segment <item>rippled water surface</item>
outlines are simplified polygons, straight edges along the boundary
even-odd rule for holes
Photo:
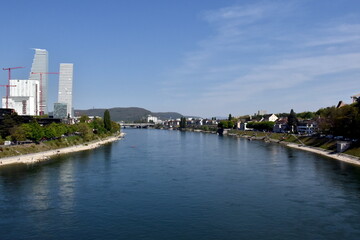
[[[155,130],[133,129],[128,131],[125,139],[93,150],[59,157],[45,164],[33,166],[13,166],[0,169],[0,239],[195,239],[360,239],[360,168],[308,153],[283,147],[279,145],[200,133]]]

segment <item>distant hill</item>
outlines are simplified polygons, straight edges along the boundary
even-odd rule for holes
[[[114,121],[121,121],[130,122],[140,120],[144,118],[148,115],[156,116],[157,117],[163,120],[171,118],[174,119],[182,117],[182,115],[178,113],[174,112],[152,112],[143,108],[133,107],[123,108],[117,107],[119,108],[115,108],[107,109],[110,111],[111,119]],[[75,116],[87,115],[90,116],[98,116],[102,117],[106,109],[90,109],[86,110],[75,110]]]
[[[173,119],[177,119],[182,117],[184,116],[176,112],[154,112],[150,114],[153,116],[155,116],[162,120],[171,119],[169,118]]]

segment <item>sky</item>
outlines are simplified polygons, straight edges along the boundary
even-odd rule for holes
[[[154,112],[165,112],[174,111],[186,115],[206,117],[251,114],[264,109],[269,113],[314,111],[320,108],[335,105],[341,100],[351,103],[350,96],[360,93],[360,0],[276,0],[272,1],[240,0],[173,0],[108,0],[98,1],[64,0],[60,1],[46,0],[13,0],[2,4],[0,11],[1,32],[0,43],[0,68],[22,66],[26,68],[13,70],[12,77],[18,79],[28,79],[35,48],[47,49],[49,53],[49,72],[59,71],[59,63],[74,63],[74,109],[126,107],[142,107]],[[57,102],[58,77],[52,74],[49,78],[50,104]],[[7,71],[0,71],[0,84],[7,84]],[[5,96],[5,87],[0,89],[0,97]]]

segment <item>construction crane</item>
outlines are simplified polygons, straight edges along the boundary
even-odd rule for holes
[[[8,100],[10,93],[10,89],[8,88],[13,87],[17,86],[15,85],[10,85],[11,74],[11,70],[14,69],[25,68],[23,67],[12,67],[8,68],[4,68],[2,69],[8,71],[8,84],[6,85],[1,85],[2,87],[6,87],[6,108],[8,108]]]
[[[44,107],[43,103],[43,99],[42,82],[42,75],[45,74],[59,74],[59,72],[31,72],[31,74],[39,74],[40,76],[40,101],[39,110],[40,108],[39,114],[40,116],[44,115],[44,112],[43,107]]]
[[[6,87],[8,89],[10,87],[16,87],[16,85],[0,85],[0,87]],[[6,95],[6,110],[8,107],[8,95]]]

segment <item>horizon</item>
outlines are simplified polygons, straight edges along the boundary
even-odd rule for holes
[[[28,79],[35,48],[46,49],[49,54],[49,71],[59,71],[59,63],[74,63],[74,109],[108,108],[135,106],[155,112],[177,112],[185,116],[226,116],[230,113],[235,116],[252,114],[262,109],[272,113],[315,111],[319,109],[336,105],[340,100],[351,104],[350,96],[360,93],[359,83],[360,71],[360,2],[353,0],[315,1],[244,1],[232,0],[221,2],[215,0],[170,2],[164,0],[127,2],[110,1],[102,5],[90,0],[86,6],[80,2],[65,0],[61,5],[42,0],[35,5],[27,1],[20,0],[7,3],[0,16],[2,21],[7,23],[3,32],[6,37],[1,38],[0,68],[22,66],[27,68],[12,71],[13,79]],[[57,100],[58,76],[49,76],[49,112]],[[7,72],[0,70],[0,84],[7,84]],[[5,88],[0,88],[0,97],[5,96]],[[43,13],[37,15],[34,11]]]

